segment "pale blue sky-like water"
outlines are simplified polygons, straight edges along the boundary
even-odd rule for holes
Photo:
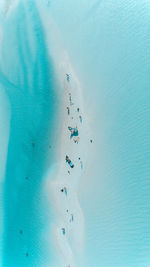
[[[150,3],[145,0],[103,0],[99,1],[77,0],[58,0],[49,2],[49,11],[58,28],[65,47],[78,77],[82,85],[86,109],[94,133],[92,153],[93,159],[82,184],[80,202],[85,216],[86,230],[85,267],[150,267],[150,121]],[[54,123],[54,115],[59,116],[57,98],[53,90],[56,79],[52,60],[49,61],[43,32],[43,28],[33,1],[27,1],[26,5],[20,4],[16,10],[7,21],[3,22],[4,31],[0,69],[0,75],[1,85],[6,92],[11,105],[11,118],[4,197],[4,210],[3,265],[4,267],[29,266],[47,266],[47,261],[52,266],[58,266],[53,257],[53,250],[48,256],[47,243],[41,234],[46,232],[48,226],[45,222],[51,219],[52,214],[48,215],[41,207],[48,205],[43,195],[39,194],[44,172],[51,166],[44,162],[49,157],[54,161],[46,148],[51,142],[51,128],[57,132],[58,128]],[[19,228],[23,229],[23,236],[19,234]],[[58,139],[56,134],[53,144]],[[29,257],[24,256],[28,250]],[[34,149],[32,145],[33,139],[35,143]],[[29,175],[29,180],[24,179]]]
[[[90,174],[84,182],[81,198],[82,207],[84,211],[87,229],[86,252],[86,261],[85,266],[92,267],[117,267],[124,266],[133,267],[150,266],[150,179],[150,125],[149,121],[150,113],[150,3],[146,1],[130,0],[126,1],[120,0],[114,1],[110,0],[94,1],[60,1],[51,2],[51,13],[57,24],[78,76],[84,88],[84,97],[88,106],[87,113],[93,115],[91,124],[93,128],[95,137],[95,145],[91,153],[95,154]]]

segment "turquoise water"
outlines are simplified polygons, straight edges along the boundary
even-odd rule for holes
[[[110,0],[92,1],[72,1],[57,1],[51,3],[51,14],[56,21],[78,76],[84,88],[84,98],[87,103],[87,114],[92,114],[92,123],[94,133],[95,145],[91,153],[94,154],[93,167],[83,184],[85,189],[80,198],[85,217],[87,230],[86,251],[86,261],[85,266],[97,267],[99,266],[106,267],[110,266],[117,267],[123,266],[130,267],[150,266],[150,193],[150,125],[149,121],[150,115],[150,35],[150,3],[146,1],[129,0],[125,1],[121,0],[114,1]]]
[[[1,49],[0,72],[0,78],[1,88],[3,88],[10,104],[10,134],[8,148],[3,195],[4,219],[3,241],[2,248],[2,267],[44,266],[53,259],[52,252],[50,255],[51,248],[48,248],[49,240],[47,237],[49,225],[45,222],[51,222],[52,215],[49,207],[49,214],[47,200],[42,190],[44,175],[54,162],[56,157],[56,149],[58,129],[54,121],[59,118],[55,111],[59,109],[59,101],[55,90],[57,85],[53,64],[48,55],[45,38],[37,9],[33,1],[20,1],[19,5],[7,19],[2,16],[3,40]]]
[[[80,202],[85,216],[86,228],[85,267],[150,267],[150,138],[150,101],[150,5],[147,0],[103,0],[99,1],[77,0],[58,0],[49,2],[48,6],[50,14],[57,25],[65,47],[82,86],[86,109],[93,131],[93,147],[90,152],[94,156],[83,183],[80,198]],[[3,195],[4,215],[4,231],[2,243],[3,250],[2,267],[35,266],[59,266],[52,247],[49,243],[47,235],[50,224],[54,220],[52,212],[48,213],[47,200],[41,189],[44,181],[44,175],[56,160],[58,133],[58,126],[55,122],[59,114],[59,101],[54,88],[58,89],[52,60],[48,60],[47,48],[42,25],[34,1],[21,1],[18,7],[7,20],[1,17],[3,32],[3,41],[1,50],[0,71],[0,82],[10,104],[10,134]],[[18,232],[23,229],[23,235]],[[52,150],[48,148],[52,143]],[[40,1],[45,4],[46,0]]]

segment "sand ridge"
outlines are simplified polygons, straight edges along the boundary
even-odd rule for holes
[[[62,266],[67,267],[83,266],[83,259],[85,239],[85,228],[84,215],[78,199],[78,189],[80,186],[81,179],[83,178],[87,160],[90,138],[86,114],[84,110],[83,100],[81,87],[68,59],[67,56],[59,66],[60,76],[60,80],[63,85],[64,95],[62,115],[62,125],[61,130],[59,170],[56,179],[51,184],[53,197],[58,218],[57,225],[54,230],[55,234],[56,242],[63,259],[62,262]],[[79,133],[71,138],[71,131],[67,128],[70,127],[77,130]],[[73,165],[73,169],[68,162],[66,162],[66,157],[67,155]]]

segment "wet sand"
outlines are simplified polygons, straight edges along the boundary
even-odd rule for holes
[[[66,55],[65,54],[64,59],[59,66],[60,80],[63,86],[64,94],[62,117],[62,125],[60,135],[60,149],[59,170],[56,179],[51,184],[51,192],[53,196],[53,201],[57,214],[57,224],[54,228],[54,234],[58,248],[61,254],[63,266],[82,266],[83,261],[85,237],[85,228],[84,215],[78,199],[78,191],[85,172],[88,151],[89,135],[88,124],[84,108],[82,94],[82,90],[73,70]],[[70,138],[71,133],[67,127],[78,128],[78,136],[74,136]],[[74,165],[73,169],[66,161],[66,154]],[[65,234],[63,234],[62,228],[65,228]],[[69,80],[67,75],[65,74],[69,74]]]

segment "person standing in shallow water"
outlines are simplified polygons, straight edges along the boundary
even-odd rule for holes
[[[81,167],[82,170],[83,168],[83,163],[84,162],[80,161]]]
[[[32,146],[34,149],[35,145],[35,142],[33,140],[32,142]]]
[[[73,222],[74,221],[74,217],[72,213],[71,216],[70,222]]]
[[[80,114],[79,118],[81,123],[82,123],[82,116]]]
[[[67,197],[67,189],[68,188],[64,187],[64,191]]]
[[[21,228],[19,232],[22,236],[23,233],[23,230]]]
[[[66,156],[66,161],[70,166],[72,169],[74,166],[74,165],[71,161],[67,155]]]
[[[70,75],[66,73],[66,77],[68,82],[70,81]]]
[[[67,195],[67,188],[65,187],[60,190],[60,191],[65,193],[66,197]]]
[[[66,232],[65,229],[65,228],[62,228],[62,232],[64,236]]]
[[[68,106],[67,109],[68,115],[70,115],[70,110]]]

